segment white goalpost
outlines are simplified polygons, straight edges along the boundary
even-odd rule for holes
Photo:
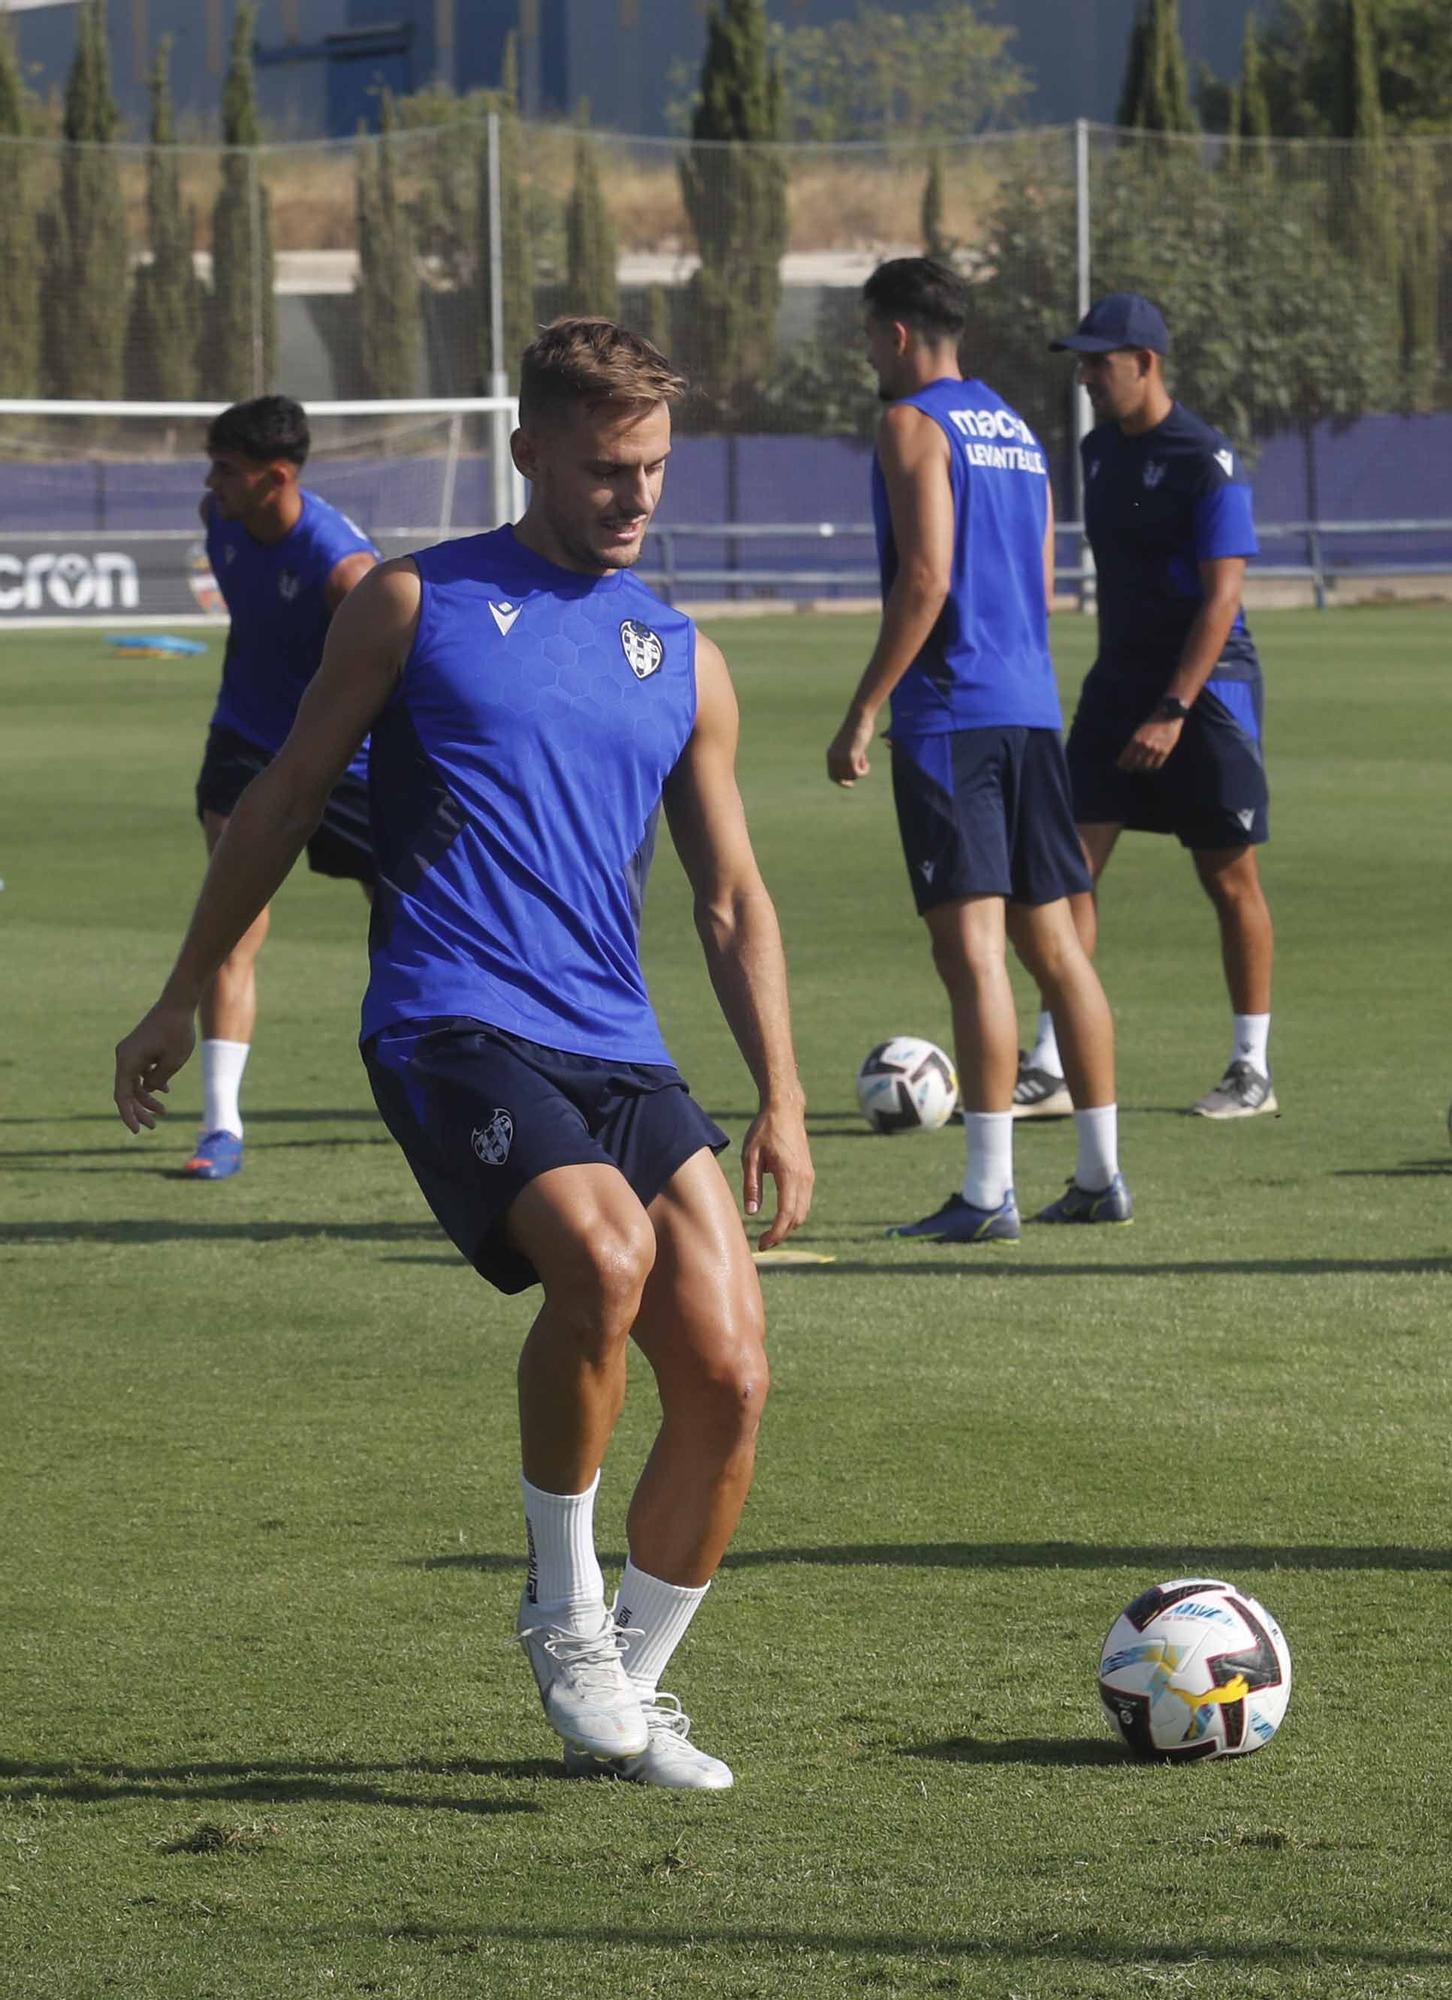
[[[208,568],[197,504],[203,492],[205,425],[226,403],[0,399],[0,630],[98,626],[139,627],[224,622],[225,611]],[[306,406],[312,445],[302,482],[356,521],[387,555],[500,525],[523,510],[524,488],[508,449],[518,418],[517,399],[500,396],[309,402]]]

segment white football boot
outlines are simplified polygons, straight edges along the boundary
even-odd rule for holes
[[[646,1697],[640,1704],[648,1731],[648,1744],[642,1753],[605,1758],[584,1754],[567,1743],[564,1762],[568,1777],[609,1776],[644,1785],[683,1790],[721,1791],[733,1786],[733,1774],[728,1765],[689,1742],[690,1718],[683,1713],[678,1698],[666,1692]]]
[[[529,1660],[548,1722],[568,1748],[593,1757],[622,1757],[647,1752],[650,1738],[640,1699],[622,1666],[620,1635],[608,1611],[601,1605],[598,1626],[583,1633],[553,1623],[527,1623],[535,1607],[522,1603],[517,1637]]]

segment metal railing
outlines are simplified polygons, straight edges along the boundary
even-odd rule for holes
[[[875,555],[869,562],[828,568],[750,566],[742,561],[743,545],[755,542],[861,540],[873,548],[874,530],[870,523],[803,522],[787,523],[673,523],[650,529],[642,574],[672,603],[682,593],[709,586],[736,592],[830,588],[869,596],[880,590]],[[1372,519],[1270,522],[1257,526],[1262,543],[1304,542],[1306,559],[1298,563],[1256,559],[1252,574],[1258,578],[1310,581],[1317,609],[1329,609],[1332,585],[1341,578],[1452,573],[1452,519]],[[1430,558],[1337,562],[1327,543],[1346,536],[1393,539],[1429,535],[1445,537],[1446,553]],[[694,540],[725,544],[726,564],[722,567],[686,566],[678,558],[677,544]],[[1079,562],[1055,564],[1056,581],[1075,587],[1084,601],[1092,599],[1093,570]],[[1065,519],[1055,525],[1058,536],[1083,541],[1083,523]]]

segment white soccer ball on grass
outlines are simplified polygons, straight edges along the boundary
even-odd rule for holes
[[[1253,1597],[1221,1579],[1180,1578],[1157,1585],[1138,1595],[1116,1620],[1104,1643],[1099,1670],[1099,1693],[1110,1724],[1136,1756],[1185,1761],[1247,1754],[1263,1747],[1275,1735],[1286,1713],[1292,1688],[1289,1646],[1275,1619]]]
[[[864,1059],[857,1076],[857,1096],[862,1113],[874,1131],[885,1134],[916,1130],[934,1130],[946,1125],[958,1102],[958,1086],[954,1065],[942,1049],[923,1039],[901,1035],[875,1046]]]

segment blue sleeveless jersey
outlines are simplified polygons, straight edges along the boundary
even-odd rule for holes
[[[509,527],[426,549],[414,556],[423,585],[417,633],[398,688],[373,728],[368,780],[378,880],[370,937],[371,976],[363,1007],[362,1038],[407,1019],[462,1015],[565,1052],[621,1062],[669,1063],[639,964],[640,911],[663,786],[695,726],[695,627],[624,570],[599,578],[562,570],[523,547]]]
[[[221,520],[212,507],[206,524],[206,551],[230,616],[221,687],[212,723],[233,730],[261,749],[274,754],[288,735],[304,690],[320,664],[330,617],[324,587],[337,562],[358,552],[378,553],[356,524],[305,488],[300,517],[282,541],[267,546],[254,539],[240,522]],[[367,757],[361,748],[350,769],[362,777]]]
[[[951,586],[948,600],[927,643],[891,695],[892,734],[905,738],[987,726],[1061,727],[1061,713],[1048,645],[1043,559],[1048,503],[1047,463],[1042,448],[1023,420],[988,386],[977,380],[942,379],[903,400],[935,421],[948,439],[955,523]],[[873,457],[872,498],[884,599],[897,573],[898,559],[883,472]]]

